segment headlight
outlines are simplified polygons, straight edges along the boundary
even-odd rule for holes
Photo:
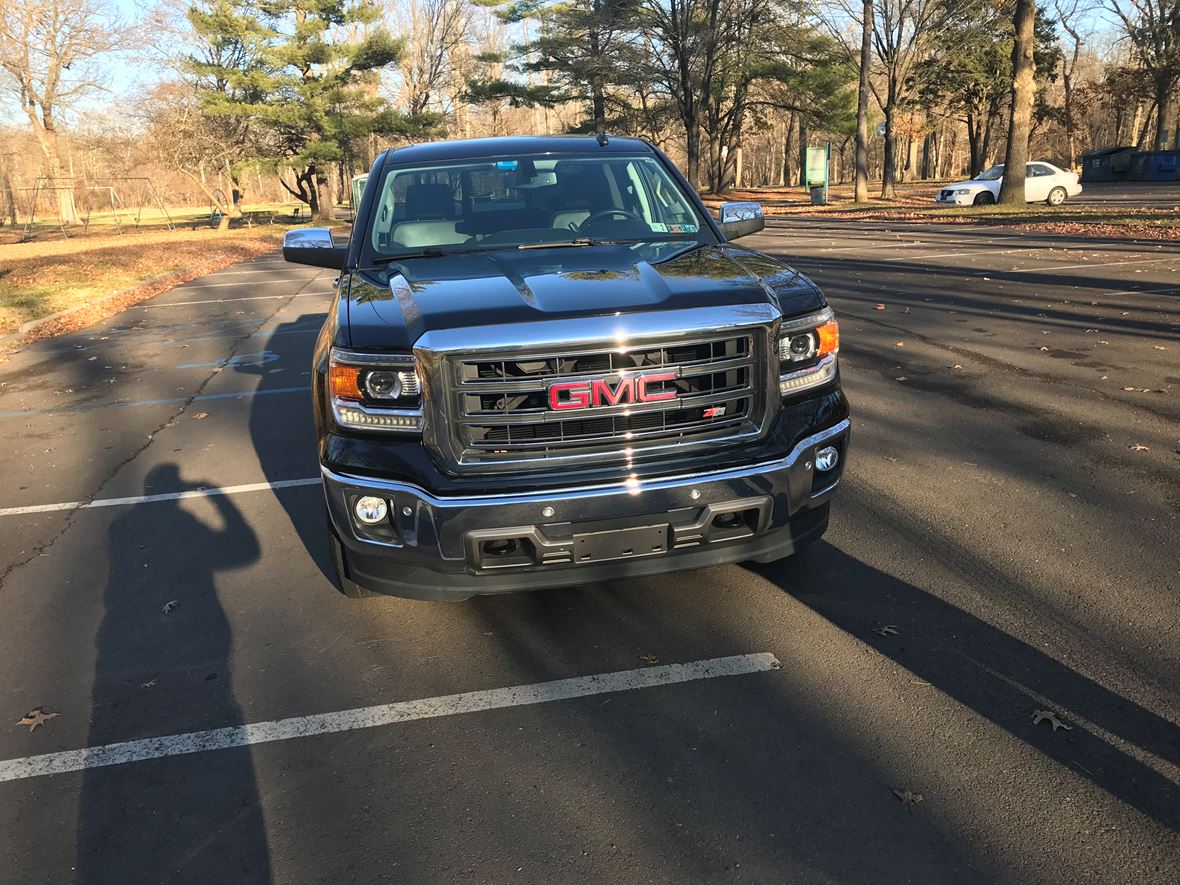
[[[342,426],[355,429],[410,432],[420,431],[422,427],[421,388],[414,356],[358,353],[334,348],[330,351],[327,395],[336,422]]]
[[[780,394],[786,396],[830,382],[836,375],[839,334],[838,324],[829,308],[819,313],[793,320],[784,321],[780,329],[778,350],[780,366]]]
[[[961,189],[957,189],[953,192],[957,195],[969,195],[971,192],[971,190],[967,188],[963,188]]]

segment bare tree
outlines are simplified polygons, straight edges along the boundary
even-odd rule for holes
[[[1167,150],[1177,130],[1177,85],[1180,81],[1180,0],[1106,0],[1107,8],[1119,19],[1132,45],[1133,53],[1150,77],[1154,86],[1157,113],[1155,147],[1159,150]]]
[[[73,103],[101,88],[102,80],[95,59],[119,48],[123,41],[117,21],[101,0],[4,0],[0,5],[0,68],[6,73],[5,84],[16,96],[43,154],[48,177],[56,181],[61,223],[73,224],[79,221],[71,187],[64,186],[64,179],[73,178],[61,138],[62,115]]]
[[[1034,54],[1036,9],[1035,0],[1016,0],[1014,41],[1012,54],[1013,84],[1007,145],[1003,179],[998,203],[1010,205],[1023,205],[1025,201],[1025,184],[1033,106],[1036,91]]]
[[[408,115],[419,115],[448,98],[453,92],[452,85],[458,63],[468,42],[472,25],[471,4],[466,0],[401,0],[395,4],[403,18],[401,31],[405,35],[405,50],[399,69],[404,88],[403,102]]]
[[[871,84],[873,20],[874,15],[873,0],[863,0],[863,6],[861,28],[861,48],[859,62],[859,82],[856,124],[855,175],[854,198],[857,203],[865,203],[868,199],[869,105]]]
[[[1079,62],[1089,35],[1081,30],[1094,8],[1092,0],[1054,0],[1057,21],[1070,40],[1070,46],[1062,53],[1061,62],[1062,88],[1062,119],[1066,134],[1066,150],[1070,168],[1075,167],[1077,160],[1077,144],[1078,114],[1075,102]]]

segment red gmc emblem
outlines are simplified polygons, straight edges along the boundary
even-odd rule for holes
[[[644,375],[633,375],[620,377],[614,382],[602,379],[555,383],[548,387],[548,400],[551,409],[558,410],[582,409],[631,403],[669,401],[677,398],[676,390],[649,390],[649,386],[653,386],[663,382],[675,380],[677,375],[674,371]]]

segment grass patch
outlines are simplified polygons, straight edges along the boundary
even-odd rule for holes
[[[278,249],[284,228],[270,225],[219,232],[210,229],[161,231],[105,236],[88,236],[0,246],[0,337],[15,333],[22,324],[66,310],[77,311],[34,333],[36,338],[81,328],[128,306],[195,277]]]

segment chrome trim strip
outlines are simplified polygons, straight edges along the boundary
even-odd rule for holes
[[[784,319],[780,326],[780,338],[788,333],[805,329],[812,329],[835,318],[833,311],[830,307],[815,313],[802,317],[790,319]]]
[[[331,347],[330,360],[348,365],[359,366],[370,366],[415,368],[418,363],[412,354],[397,354],[367,353],[351,351],[336,347]]]
[[[436,507],[451,507],[506,505],[556,498],[585,498],[616,494],[639,494],[647,490],[676,486],[695,481],[721,481],[744,478],[773,470],[792,467],[804,452],[825,441],[840,436],[850,429],[850,419],[845,419],[831,427],[803,439],[784,458],[722,471],[684,474],[672,477],[660,477],[645,481],[625,482],[599,486],[550,489],[513,495],[497,494],[454,497],[438,497],[413,484],[375,478],[355,477],[345,474],[338,474],[321,465],[321,474],[326,479],[339,484],[386,491],[412,494]]]
[[[823,381],[831,380],[834,373],[834,366],[837,357],[834,352],[820,359],[820,360],[812,366],[781,375],[779,383],[786,382],[813,375],[823,375]],[[805,387],[800,387],[796,389],[808,389]]]
[[[780,312],[770,303],[755,303],[673,310],[657,310],[635,313],[436,330],[426,331],[413,348],[418,355],[444,352],[458,355],[463,362],[479,361],[480,352],[512,354],[533,352],[546,347],[556,355],[574,352],[579,347],[599,348],[605,342],[615,342],[617,347],[631,349],[638,342],[683,336],[685,341],[699,340],[704,332],[710,338],[723,338],[731,331],[739,332],[751,326],[770,325],[781,318]]]

